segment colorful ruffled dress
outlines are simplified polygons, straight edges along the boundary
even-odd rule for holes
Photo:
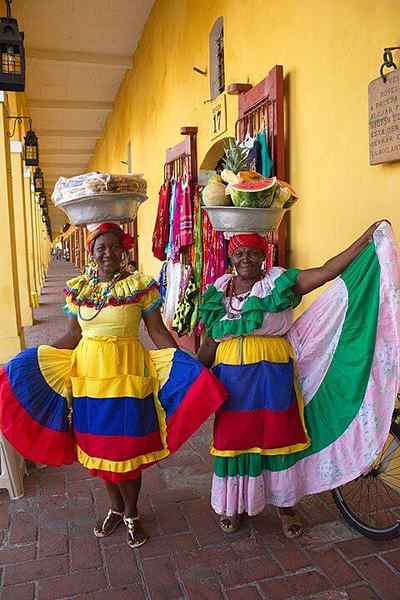
[[[229,391],[228,399],[217,412],[211,453],[216,457],[212,488],[212,506],[217,513],[231,516],[245,512],[252,516],[262,511],[267,503],[282,507],[295,505],[302,496],[336,488],[361,475],[374,461],[387,439],[396,395],[400,385],[400,259],[390,226],[383,222],[375,232],[374,239],[335,281],[298,320],[292,323],[292,310],[301,300],[293,291],[299,270],[271,268],[263,280],[255,284],[248,298],[241,302],[233,298],[230,305],[226,293],[230,275],[222,276],[206,292],[201,312],[209,336],[220,342],[217,349],[214,372]]]
[[[223,386],[198,361],[182,351],[172,348],[153,351],[146,350],[137,336],[141,318],[159,306],[160,300],[157,284],[149,277],[137,272],[115,284],[107,304],[93,320],[88,320],[95,314],[90,281],[84,274],[67,282],[65,312],[72,318],[77,318],[82,330],[82,339],[74,350],[62,350],[44,345],[26,350],[11,360],[0,373],[0,428],[7,439],[22,455],[36,462],[52,465],[69,464],[76,460],[102,478],[115,482],[137,477],[143,468],[165,458],[178,449],[221,404],[226,396]]]

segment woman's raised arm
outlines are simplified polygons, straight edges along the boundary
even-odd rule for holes
[[[325,264],[320,267],[308,269],[301,271],[296,284],[292,291],[302,295],[306,294],[339,276],[344,270],[358,255],[368,244],[372,239],[373,233],[382,221],[378,221],[369,227],[354,243],[341,253],[327,261]]]

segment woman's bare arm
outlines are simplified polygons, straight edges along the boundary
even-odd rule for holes
[[[162,319],[161,314],[159,308],[149,313],[143,315],[143,318],[150,337],[157,348],[176,348],[178,347],[174,339],[170,333],[167,329]]]
[[[207,368],[211,368],[214,362],[217,348],[219,343],[209,337],[205,336],[202,342],[197,354],[198,358]]]
[[[60,338],[55,341],[52,346],[59,349],[68,349],[73,350],[78,344],[82,336],[82,331],[77,319],[68,318],[68,329],[66,333]]]
[[[298,293],[302,295],[306,294],[339,276],[344,270],[358,255],[368,244],[371,240],[375,229],[379,226],[382,221],[379,221],[370,226],[354,243],[341,253],[327,261],[322,267],[307,269],[300,272],[297,282],[293,289],[295,293]]]

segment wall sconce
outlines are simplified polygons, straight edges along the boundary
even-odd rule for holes
[[[34,190],[36,192],[40,192],[44,191],[44,179],[42,170],[38,167],[37,167],[34,172],[33,178]]]
[[[41,192],[39,196],[39,205],[41,209],[47,208],[47,197],[45,193],[43,192]]]
[[[0,17],[0,90],[22,92],[25,88],[25,53],[23,41],[24,39],[24,33],[19,31],[17,20],[11,17],[11,4],[12,0],[5,0],[7,12],[7,17]]]
[[[38,139],[35,133],[32,129],[32,120],[30,117],[22,116],[9,116],[8,119],[14,119],[14,124],[12,132],[7,133],[8,137],[13,137],[15,133],[16,126],[17,122],[21,124],[24,120],[29,120],[29,129],[24,139],[24,158],[26,166],[39,166],[39,148]]]

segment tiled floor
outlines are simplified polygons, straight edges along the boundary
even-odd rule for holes
[[[288,542],[282,535],[277,517],[272,510],[245,522],[243,530],[232,536],[222,534],[209,507],[211,462],[208,452],[210,425],[198,432],[179,453],[145,472],[141,509],[144,524],[152,539],[140,550],[132,551],[126,546],[123,528],[101,542],[92,535],[93,522],[107,509],[107,498],[101,481],[90,477],[81,466],[35,470],[25,479],[25,498],[10,503],[6,492],[0,490],[0,538],[1,600],[176,600],[180,599],[215,600],[400,600],[400,541],[374,543],[352,532],[341,521],[329,494],[308,498],[302,502],[301,509],[307,521],[307,533],[301,540]],[[62,334],[65,324],[61,309],[63,283],[73,272],[65,263],[56,263],[50,270],[34,326],[26,331],[29,344],[49,343]]]

